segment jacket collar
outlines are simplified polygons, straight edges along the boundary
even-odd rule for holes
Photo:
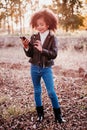
[[[53,33],[49,31],[49,32],[42,46],[44,48],[48,47],[46,46],[49,45],[49,41],[50,39],[53,35]],[[38,38],[38,40],[42,40],[40,38],[40,33],[37,33],[36,35]]]
[[[44,42],[42,47],[44,48],[48,46],[46,45],[49,45],[49,42],[50,38],[54,35],[49,31],[49,33],[46,38]]]

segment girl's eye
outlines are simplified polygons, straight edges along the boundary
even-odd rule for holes
[[[43,26],[43,24],[39,24],[42,26]]]
[[[39,26],[43,26],[43,24],[38,24],[40,25],[36,25]]]

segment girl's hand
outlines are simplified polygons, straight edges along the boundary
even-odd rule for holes
[[[22,43],[24,47],[24,48],[28,48],[29,47],[28,44],[29,46],[29,41],[26,37],[25,40],[21,38]]]
[[[38,51],[42,52],[42,48],[41,41],[40,40],[36,40],[34,44],[34,46]]]

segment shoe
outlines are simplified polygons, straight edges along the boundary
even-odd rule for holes
[[[44,113],[43,106],[39,106],[41,107],[36,107],[38,117],[37,121],[42,122],[44,118]]]
[[[59,122],[60,124],[66,122],[62,117],[60,108],[53,108],[55,118],[55,122]]]

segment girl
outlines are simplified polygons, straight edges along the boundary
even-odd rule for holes
[[[41,77],[42,77],[45,83],[49,98],[50,98],[52,105],[54,113],[55,119],[55,121],[58,121],[59,123],[63,123],[64,121],[61,115],[60,104],[59,106],[58,98],[54,89],[54,84],[52,70],[51,66],[54,64],[54,61],[53,61],[57,56],[58,47],[57,46],[58,42],[56,37],[52,34],[52,30],[54,32],[57,28],[57,19],[53,13],[49,10],[45,9],[46,10],[42,10],[35,13],[33,15],[31,18],[31,20],[30,25],[31,25],[33,29],[37,30],[38,32],[37,34],[33,34],[30,39],[31,40],[26,39],[22,40],[22,44],[23,42],[25,54],[29,57],[31,57],[29,61],[31,64],[31,75],[34,88],[34,95],[36,106],[37,113],[39,121],[42,121],[44,118],[44,113],[43,106],[41,98],[42,91],[41,89],[41,85],[40,80],[41,82]]]

